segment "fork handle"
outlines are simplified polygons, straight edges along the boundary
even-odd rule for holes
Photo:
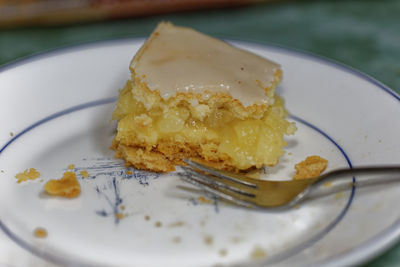
[[[308,198],[318,197],[346,190],[354,186],[358,187],[362,187],[375,185],[388,183],[398,181],[400,181],[400,164],[395,166],[385,166],[363,167],[357,167],[350,169],[338,169],[327,173],[322,176],[314,183],[309,187]]]

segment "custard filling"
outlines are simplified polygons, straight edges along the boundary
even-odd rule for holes
[[[209,96],[203,101],[204,95],[184,95],[169,99],[164,99],[155,92],[140,84],[128,82],[120,92],[116,109],[113,114],[113,119],[118,120],[117,134],[114,139],[114,148],[121,146],[139,149],[144,152],[155,152],[177,164],[181,164],[184,157],[197,158],[230,170],[246,170],[252,167],[260,168],[264,165],[274,166],[283,152],[282,147],[286,145],[284,135],[292,134],[296,129],[294,125],[286,120],[287,115],[283,101],[279,96],[274,95],[273,105],[251,106],[244,113],[243,106],[231,105],[232,101],[221,101],[221,95],[216,96],[213,102],[213,96]],[[134,95],[145,95],[149,98],[145,101]],[[223,158],[224,164],[220,163]]]

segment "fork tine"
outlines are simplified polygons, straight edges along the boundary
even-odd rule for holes
[[[195,180],[200,181],[216,188],[222,188],[224,189],[243,196],[246,197],[254,198],[255,194],[242,190],[238,187],[233,186],[226,183],[227,182],[223,182],[216,180],[219,178],[212,178],[205,174],[196,171],[190,168],[185,167],[181,167],[186,171],[196,178],[190,177],[193,179],[197,179]]]
[[[243,186],[246,186],[250,188],[257,188],[257,184],[253,182],[250,182],[251,179],[243,175],[237,174],[228,173],[199,163],[189,159],[184,159],[185,164],[186,163],[190,166],[198,169],[205,172],[213,175],[222,179],[228,180],[239,184]]]
[[[210,184],[207,183],[199,180],[193,177],[181,176],[180,178],[184,181],[196,186],[204,190],[205,192],[210,193],[220,198],[221,199],[225,200],[237,205],[249,208],[255,208],[258,206],[248,201],[244,200],[243,200],[237,196],[232,196],[233,192],[228,194],[225,190],[221,189],[217,189]]]

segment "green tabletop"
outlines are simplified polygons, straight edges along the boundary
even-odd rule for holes
[[[69,45],[92,41],[125,37],[143,37],[148,35],[159,21],[164,20],[195,28],[205,33],[222,38],[245,40],[280,45],[307,51],[330,58],[355,68],[373,77],[400,93],[400,0],[381,0],[371,1],[363,0],[341,1],[327,1],[280,1],[237,8],[230,8],[161,15],[137,18],[133,19],[71,25],[58,27],[37,27],[0,30],[0,65],[5,64],[14,60],[43,51]],[[364,266],[390,267],[400,266],[400,242],[391,249]]]

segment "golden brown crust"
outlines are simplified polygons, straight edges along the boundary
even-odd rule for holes
[[[156,151],[147,151],[140,147],[127,146],[123,145],[117,145],[117,151],[115,155],[117,158],[121,158],[125,160],[128,166],[131,165],[135,167],[135,168],[153,171],[158,172],[170,172],[175,170],[174,163],[169,160],[162,154]]]
[[[206,164],[213,167],[235,172],[239,172],[240,170],[234,166],[232,162],[228,156],[221,156],[217,154],[216,148],[216,144],[210,143],[209,144],[195,145],[164,140],[159,142],[156,146],[149,150],[144,147],[138,146],[129,146],[121,144],[114,139],[111,148],[116,150],[115,157],[124,159],[128,164],[140,169],[148,170],[158,172],[170,172],[175,170],[175,165],[186,165],[183,161],[184,158],[190,158]]]

